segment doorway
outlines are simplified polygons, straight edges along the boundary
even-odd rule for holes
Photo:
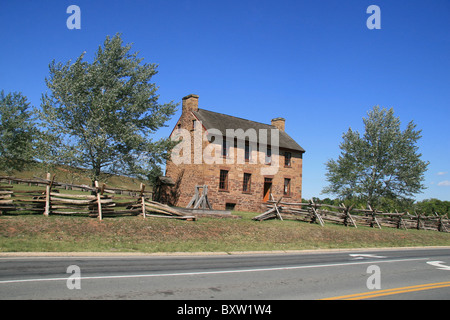
[[[264,183],[263,198],[263,202],[267,202],[270,198],[270,197],[272,190],[272,178],[264,178]]]

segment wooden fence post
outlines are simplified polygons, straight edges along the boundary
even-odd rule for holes
[[[370,227],[374,227],[375,223],[377,225],[380,230],[381,228],[381,227],[376,217],[376,209],[373,209],[370,205],[369,203],[368,205],[369,209],[371,212],[370,216],[371,214],[372,219],[370,223]]]
[[[44,216],[48,216],[49,215],[50,203],[50,173],[47,173],[47,178],[48,182],[46,186],[45,205]]]
[[[55,174],[51,180],[51,174],[49,173],[48,172],[46,178],[47,176],[48,183],[46,186],[46,194],[44,216],[49,216],[50,210],[50,195],[52,186],[56,175]]]
[[[441,216],[440,217],[439,222],[439,226],[440,230],[437,230],[443,232],[448,232],[448,229],[447,229],[443,220],[445,215],[446,216],[448,215],[446,214]]]
[[[354,205],[349,206],[351,207],[346,207],[344,203],[343,203],[339,206],[342,206],[342,210],[344,210],[344,214],[345,214],[343,223],[344,223],[345,226],[349,226],[349,220],[356,229],[357,227],[357,226],[350,212],[352,209]]]
[[[311,224],[312,223],[317,221],[315,220],[317,220],[319,224],[323,227],[324,226],[324,222],[320,215],[317,211],[317,209],[316,211],[317,205],[315,204],[313,199],[310,200],[310,202],[313,216],[312,214]]]
[[[145,198],[144,194],[145,184],[141,183],[140,186],[140,195],[141,199],[142,213],[143,217],[146,218],[146,213]]]
[[[403,224],[403,227],[406,231],[407,229],[406,225],[403,219],[403,215],[407,213],[402,213],[404,214],[399,214],[398,218],[397,229],[399,229]],[[398,212],[397,209],[396,212]]]
[[[420,230],[420,221],[421,223],[420,219],[421,217],[419,216],[421,215],[416,213],[417,218],[417,222],[416,229],[419,230]]]
[[[101,198],[101,190],[100,192],[98,181],[95,181],[95,186],[97,190],[97,197],[98,211],[98,215],[100,222],[102,219],[102,215]]]
[[[274,206],[276,210],[277,214],[277,215],[282,222],[283,220],[283,219],[280,212],[278,208],[278,206],[281,201],[283,197],[281,197],[275,204],[274,202]]]

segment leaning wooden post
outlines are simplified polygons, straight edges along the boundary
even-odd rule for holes
[[[403,224],[403,227],[406,231],[407,229],[406,225],[403,219],[403,215],[407,213],[401,213],[399,216],[398,227],[397,225],[398,230]]]
[[[350,219],[350,220],[355,228],[357,228],[357,227],[356,223],[351,214],[352,213],[350,213],[353,208],[354,204],[353,204],[348,208],[347,213],[347,214]]]
[[[376,217],[376,209],[373,209],[370,205],[369,203],[368,205],[369,209],[371,212],[372,220],[370,224],[370,227],[374,227],[374,222],[378,227],[380,230],[381,228],[381,227]]]
[[[281,215],[279,209],[278,211],[278,206],[281,201],[283,197],[282,197],[274,204],[275,210],[276,208],[277,215],[282,222],[283,220],[283,219]]]
[[[102,220],[102,215],[101,198],[101,193],[99,187],[98,181],[95,181],[95,186],[97,190],[96,189],[97,196],[98,212],[99,221],[100,220]]]
[[[349,206],[351,207],[346,207],[344,203],[341,203],[342,210],[344,210],[344,215],[345,213],[344,220],[344,225],[347,226],[349,225],[349,220],[356,229],[357,227],[357,226],[353,218],[350,213],[354,205]]]
[[[146,214],[145,199],[144,194],[145,184],[142,184],[141,182],[140,187],[140,195],[141,199],[142,213],[143,217],[146,218]]]
[[[313,214],[311,218],[310,224],[311,223],[313,223],[317,220],[319,224],[323,227],[324,225],[324,223],[320,215],[317,211],[317,203],[316,205],[313,199],[310,200],[311,206],[311,207]]]

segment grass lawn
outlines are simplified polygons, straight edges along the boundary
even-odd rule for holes
[[[131,216],[115,218],[106,218],[102,221],[93,218],[72,216],[12,215],[0,216],[0,252],[141,252],[145,253],[168,252],[218,252],[313,249],[426,246],[450,246],[450,233],[419,230],[399,230],[391,228],[376,229],[360,226],[356,229],[328,223],[323,227],[299,221],[275,220],[256,222],[250,219],[257,214],[233,212],[243,219],[227,219],[201,218],[194,222],[171,219],[151,218],[144,219],[139,216]]]

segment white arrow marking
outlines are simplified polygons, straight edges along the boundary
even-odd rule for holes
[[[385,256],[379,256],[372,254],[348,254],[355,259],[352,260],[358,260],[368,258],[377,258],[379,259],[384,258],[388,258]]]
[[[434,266],[437,267],[439,268],[437,269],[444,270],[450,270],[450,266],[446,266],[443,261],[430,261],[426,263]]]

